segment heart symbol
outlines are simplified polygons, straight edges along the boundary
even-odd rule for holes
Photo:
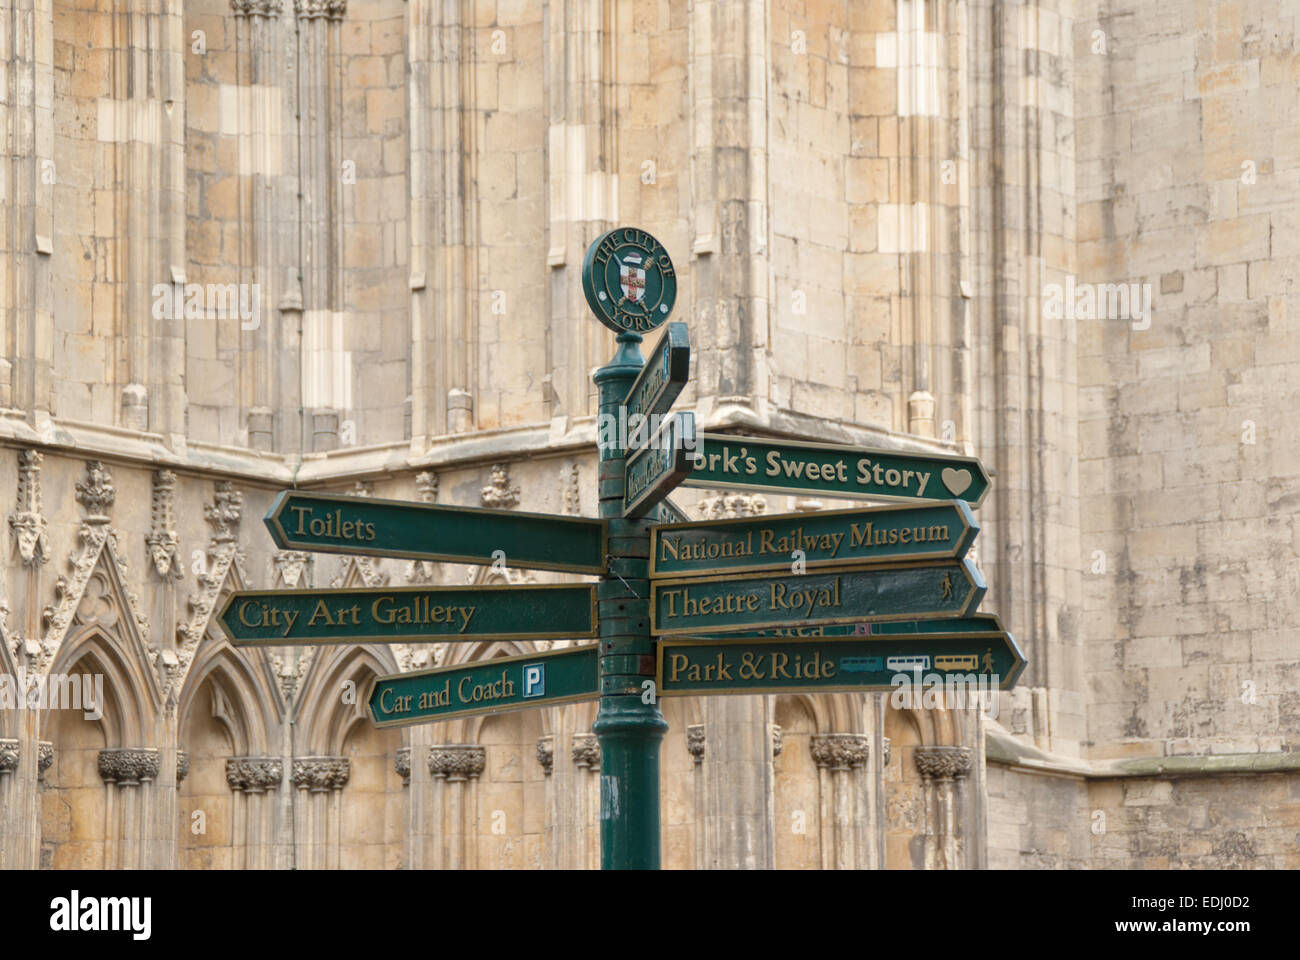
[[[965,469],[957,470],[949,468],[944,468],[941,473],[941,479],[944,484],[954,496],[958,496],[968,489],[973,479],[970,471]]]

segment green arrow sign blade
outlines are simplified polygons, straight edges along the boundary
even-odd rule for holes
[[[947,455],[911,453],[845,446],[704,434],[691,475],[682,483],[696,487],[745,489],[836,498],[909,501],[963,499],[976,508],[983,500],[991,483],[979,459]]]
[[[906,678],[919,695],[925,687],[951,689],[959,686],[968,693],[1012,689],[1026,663],[1013,638],[1002,630],[931,635],[887,635],[871,638],[659,641],[657,690],[661,696],[736,694],[826,693],[840,691],[877,692],[894,690]]]
[[[680,412],[665,421],[656,435],[642,448],[627,458],[625,466],[624,518],[637,518],[648,512],[665,496],[678,486],[691,470],[691,457],[696,446],[693,413]]]
[[[502,713],[598,698],[599,651],[596,645],[521,656],[499,658],[421,672],[376,678],[367,700],[372,719],[379,728],[440,721],[466,715]]]
[[[656,580],[651,583],[651,632],[658,635],[708,635],[751,629],[784,628],[809,625],[970,616],[979,605],[987,587],[969,559],[855,568],[838,568],[800,574],[755,574]]]
[[[647,514],[647,518],[658,524],[673,524],[690,522],[687,514],[673,503],[671,499],[665,497]]]
[[[605,527],[599,520],[312,493],[285,490],[277,497],[264,521],[276,544],[285,549],[491,564],[500,550],[509,566],[599,574],[604,571]]]
[[[325,591],[244,591],[233,593],[218,617],[218,623],[233,645],[306,645],[361,642],[470,641],[496,639],[592,638],[596,636],[596,589],[595,584],[470,587],[427,587]]]
[[[717,635],[717,639],[760,639],[818,637],[834,637],[892,635],[938,634],[1001,631],[1001,627],[996,615],[979,613],[970,617],[928,621],[905,620],[901,621],[844,623],[802,627],[775,628],[729,632]]]
[[[628,421],[635,417],[647,418],[664,414],[669,410],[688,380],[690,348],[687,324],[680,322],[671,322],[666,325],[665,334],[628,391],[624,404]]]
[[[944,504],[916,507],[887,507],[688,523],[656,527],[652,533],[651,577],[687,576],[790,568],[800,550],[807,567],[935,559],[958,559],[965,555],[980,529],[965,501],[955,500]]]

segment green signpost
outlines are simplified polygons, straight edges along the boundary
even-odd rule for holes
[[[509,566],[598,574],[604,572],[605,545],[604,526],[597,520],[488,509],[453,507],[289,490],[279,494],[264,521],[278,547],[288,549],[489,564],[503,555]]]
[[[668,411],[687,382],[690,352],[688,331],[685,323],[671,322],[666,325],[663,337],[629,390],[624,402],[628,423],[635,417],[648,418],[661,415]]]
[[[520,656],[497,658],[419,672],[379,677],[375,681],[366,700],[376,727],[387,727],[439,721],[466,715],[506,712],[594,699],[598,696],[598,649],[592,645]]]
[[[810,638],[831,637],[860,637],[890,635],[916,635],[1001,632],[1002,627],[996,615],[979,613],[970,617],[939,620],[863,622],[775,628],[729,632],[717,635],[714,639],[761,639],[806,637]]]
[[[962,499],[977,508],[989,490],[990,480],[979,459],[972,458],[725,435],[703,434],[691,474],[683,482],[685,486],[758,490],[832,498],[910,501]]]
[[[660,640],[658,647],[658,686],[661,696],[720,694],[778,694],[782,693],[877,692],[892,690],[904,683],[962,683],[966,688],[987,691],[1011,689],[1027,662],[1010,634],[1000,630],[923,634],[886,634],[870,638],[858,637],[827,638]]]
[[[663,422],[659,431],[640,449],[626,458],[623,516],[630,518],[643,516],[653,508],[661,499],[678,486],[691,470],[691,459],[695,445],[694,414],[678,412]]]
[[[658,696],[891,691],[903,682],[1009,689],[1024,669],[1025,657],[995,617],[975,612],[987,588],[966,554],[980,529],[971,512],[988,494],[989,476],[975,458],[717,435],[697,443],[693,413],[668,411],[688,380],[689,340],[685,324],[671,322],[647,363],[640,353],[641,334],[667,322],[677,295],[672,259],[654,236],[623,226],[599,236],[584,257],[581,286],[595,317],[618,334],[616,354],[593,378],[598,391],[598,520],[290,491],[281,492],[264,521],[280,549],[490,564],[599,575],[599,584],[236,592],[216,618],[234,646],[598,638],[600,643],[376,678],[366,701],[376,726],[397,726],[599,699],[601,862],[606,870],[660,866],[659,748],[666,729]],[[911,505],[693,522],[666,497],[679,484],[841,498],[906,501]]]
[[[790,568],[793,560],[802,560],[807,567],[928,559],[958,559],[965,555],[980,528],[965,502],[958,500],[932,506],[876,508],[671,524],[656,527],[652,534],[651,577],[660,577],[733,573]]]
[[[651,631],[660,636],[688,636],[727,633],[747,629],[924,618],[964,617],[974,612],[987,589],[976,568],[967,560],[834,568],[799,574],[754,574],[655,580],[651,582]]]
[[[511,639],[590,638],[596,635],[596,592],[594,584],[467,587],[422,587],[319,591],[241,591],[233,593],[216,619],[233,645],[278,645],[451,640],[466,641]]]

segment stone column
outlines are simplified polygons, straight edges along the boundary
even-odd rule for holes
[[[296,244],[281,246],[277,221],[287,218],[294,205],[276,202],[277,187],[284,171],[283,126],[294,113],[285,111],[283,84],[295,85],[296,56],[285,57],[280,39],[281,0],[231,0],[245,85],[239,89],[239,174],[245,178],[249,198],[247,230],[241,238],[239,263],[241,283],[256,285],[258,316],[241,323],[240,394],[240,415],[248,433],[248,446],[267,451],[276,447],[276,416],[281,407],[277,393],[277,355],[281,348],[276,308],[279,289],[278,248],[296,250]]]
[[[722,404],[753,408],[755,397],[768,397],[769,364],[764,360],[768,346],[770,261],[768,242],[769,149],[767,123],[770,111],[767,87],[769,68],[767,3],[763,0],[697,0],[689,23],[693,47],[692,82],[698,85],[692,142],[693,250],[695,257],[689,275],[696,287],[689,301],[698,305],[699,362],[694,384],[703,404],[697,407],[697,416],[705,427],[713,408]]]
[[[811,754],[819,770],[819,783],[824,791],[821,807],[824,815],[829,811],[831,818],[822,820],[823,867],[843,870],[863,867],[859,837],[864,825],[860,821],[861,812],[859,799],[866,787],[861,778],[869,756],[870,737],[865,734],[836,733],[812,736]]]
[[[545,809],[544,842],[543,862],[546,869],[558,869],[558,858],[555,846],[556,802],[556,786],[553,775],[555,735],[547,734],[538,738],[536,748],[536,757],[544,772]]]
[[[705,836],[706,814],[706,782],[702,766],[706,750],[706,736],[704,724],[687,725],[686,732],[687,749],[693,760],[694,819],[695,825],[694,834],[693,867],[698,870],[706,869],[706,843]]]
[[[972,764],[972,751],[968,746],[918,746],[914,751],[915,764],[922,777],[925,794],[926,828],[926,849],[925,860],[927,869],[961,869],[965,867],[961,820],[960,784],[969,774]]]
[[[159,750],[151,748],[115,748],[99,751],[98,770],[108,790],[110,802],[106,805],[105,844],[105,868],[110,869],[139,869],[141,865],[141,839],[152,816],[156,794],[152,788],[159,772]]]
[[[591,733],[581,733],[573,735],[571,751],[573,761],[578,771],[575,779],[576,801],[583,827],[577,833],[577,849],[575,853],[575,868],[596,870],[600,868],[600,827],[599,823],[600,803],[599,788],[600,748],[597,736]]]
[[[343,757],[318,756],[295,759],[293,763],[292,783],[300,791],[301,827],[298,848],[304,854],[298,858],[299,867],[307,869],[338,869],[341,821],[339,808],[341,791],[350,778],[350,759]],[[301,798],[301,791],[308,791],[306,798]]]
[[[441,813],[442,834],[444,838],[442,862],[437,866],[453,870],[474,868],[476,864],[477,817],[475,784],[486,767],[486,749],[482,746],[462,744],[442,744],[429,747],[428,768],[440,787],[442,805],[434,810]]]
[[[770,698],[763,696],[724,696],[703,699],[705,735],[710,748],[703,762],[706,784],[706,864],[709,869],[769,869],[775,865],[772,748]]]
[[[403,832],[403,844],[402,865],[403,869],[410,870],[415,859],[415,850],[418,840],[418,835],[411,827],[413,799],[411,788],[411,746],[397,748],[394,758],[394,769],[403,779],[403,811],[406,828]]]
[[[242,869],[267,869],[271,864],[271,853],[275,836],[274,821],[276,796],[283,781],[283,762],[280,758],[266,757],[234,757],[226,761],[226,777],[228,785],[236,794],[233,803],[232,843],[236,844],[235,867]]]
[[[51,554],[43,508],[42,475],[43,454],[35,450],[19,450],[18,456],[16,501],[8,519],[13,538],[6,602],[13,605],[4,619],[6,639],[13,645],[15,666],[27,669],[29,677],[44,672],[42,667],[44,627],[42,613],[47,585],[44,572]],[[8,816],[0,824],[5,836],[0,842],[0,863],[18,869],[37,869],[40,861],[41,839],[41,808],[37,767],[39,712],[23,710],[9,715],[14,723],[5,731],[18,741],[18,768],[8,782]],[[15,361],[22,366],[21,356]]]

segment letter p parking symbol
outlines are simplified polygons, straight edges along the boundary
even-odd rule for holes
[[[544,696],[545,692],[545,669],[543,663],[524,666],[523,677],[523,698],[532,698]]]

